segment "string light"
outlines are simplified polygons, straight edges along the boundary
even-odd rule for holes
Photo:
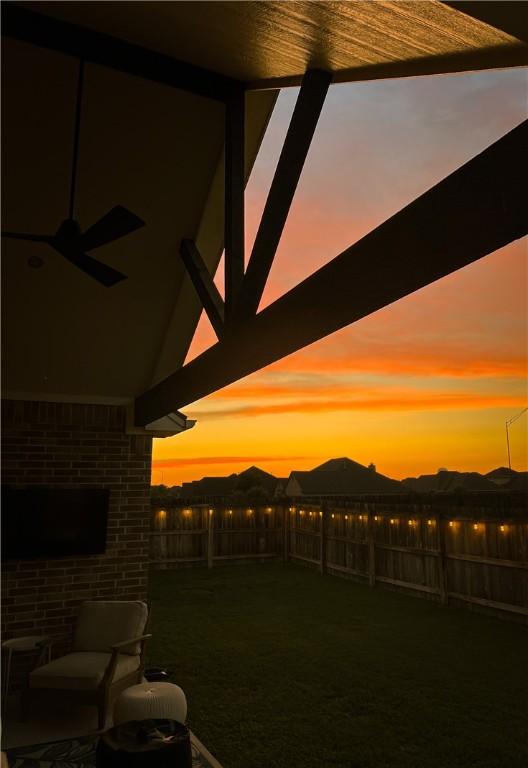
[[[321,517],[323,516],[323,512],[321,510],[319,513],[320,518]]]
[[[345,515],[345,520],[348,520],[348,515]]]
[[[415,521],[413,520],[409,520],[408,523],[409,526],[413,526],[415,525]]]
[[[253,510],[249,508],[248,510],[247,508],[247,513],[250,517],[253,513]]]
[[[310,518],[311,517],[313,516],[313,512],[311,510],[309,513]]]
[[[229,511],[228,509],[228,514],[230,515],[234,514],[233,513],[231,509]]]
[[[379,518],[377,517],[379,516],[374,516],[374,521],[375,521],[377,522]]]
[[[209,515],[212,516],[213,514],[213,509],[209,509]]]
[[[454,527],[454,523],[453,521],[449,521],[449,527],[453,528]]]
[[[427,520],[427,524],[428,526],[432,526],[432,520],[428,519],[430,520]]]
[[[501,524],[500,527],[500,531],[504,533],[505,532],[507,531],[507,526],[503,524]]]
[[[289,510],[289,511],[293,513],[295,512],[295,508],[294,507],[290,507]]]
[[[362,521],[363,520],[363,516],[361,515],[358,516],[359,521]]]
[[[479,524],[475,523],[473,526],[473,529],[476,531],[480,530],[479,529]]]
[[[299,513],[302,516],[304,516],[305,513],[304,510],[300,510]]]
[[[395,520],[394,519],[390,519],[390,524],[393,525],[395,524]]]
[[[332,512],[331,517],[333,520],[335,517],[335,516]]]

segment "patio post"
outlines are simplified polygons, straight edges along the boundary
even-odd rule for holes
[[[207,564],[209,569],[213,567],[213,550],[214,543],[213,534],[214,534],[213,527],[213,509],[209,508],[207,511]]]
[[[323,502],[321,505],[320,526],[320,571],[321,575],[324,575],[326,571],[327,547],[327,510],[326,506]]]
[[[283,561],[288,561],[289,557],[289,517],[286,505],[282,502],[282,515],[283,537]]]
[[[375,537],[374,522],[371,508],[369,507],[367,515],[367,532],[368,554],[368,571],[369,585],[371,588],[375,587],[376,582],[375,563]]]
[[[438,559],[438,575],[440,599],[442,604],[448,604],[447,566],[445,552],[445,528],[441,515],[437,513],[436,517],[437,537],[437,543],[439,554]]]

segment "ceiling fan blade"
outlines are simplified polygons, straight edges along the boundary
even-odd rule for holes
[[[124,274],[80,251],[73,249],[63,247],[53,242],[53,247],[66,259],[105,287],[111,287],[128,277]]]
[[[84,250],[90,250],[111,242],[129,234],[134,231],[144,226],[145,222],[137,216],[122,206],[116,206],[81,235],[80,244]]]
[[[42,235],[21,233],[9,232],[1,232],[1,236],[5,238],[28,241],[37,242],[50,242],[51,237],[47,235]]]

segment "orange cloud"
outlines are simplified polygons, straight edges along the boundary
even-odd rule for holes
[[[263,415],[297,413],[318,413],[342,411],[404,411],[423,410],[432,411],[457,409],[458,410],[498,408],[509,407],[523,407],[526,398],[519,396],[508,396],[480,394],[433,392],[422,394],[412,391],[386,396],[376,396],[360,399],[291,401],[286,403],[273,403],[261,405],[251,405],[212,411],[196,411],[189,415],[201,421],[241,417],[251,417]]]
[[[152,462],[152,468],[178,468],[190,465],[212,465],[217,464],[246,463],[253,464],[257,462],[303,460],[307,457],[300,456],[290,456],[282,458],[275,456],[217,456],[209,457],[195,457],[154,459]]]
[[[358,355],[354,349],[345,356],[324,356],[319,348],[318,354],[309,354],[298,353],[275,363],[270,369],[275,371],[352,373],[393,374],[451,376],[458,378],[497,377],[526,377],[528,366],[526,358],[521,356],[509,358],[488,360],[480,358],[472,358],[469,350],[460,353],[460,359],[454,351],[437,351],[430,353],[420,350],[407,350],[404,355],[398,356],[397,352],[389,349],[382,355],[369,355],[363,350]]]

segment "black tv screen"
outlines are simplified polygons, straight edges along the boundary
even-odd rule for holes
[[[17,488],[3,486],[2,491],[1,528],[2,559],[23,559],[48,558],[75,555],[99,554],[105,552],[109,498],[109,489]]]

